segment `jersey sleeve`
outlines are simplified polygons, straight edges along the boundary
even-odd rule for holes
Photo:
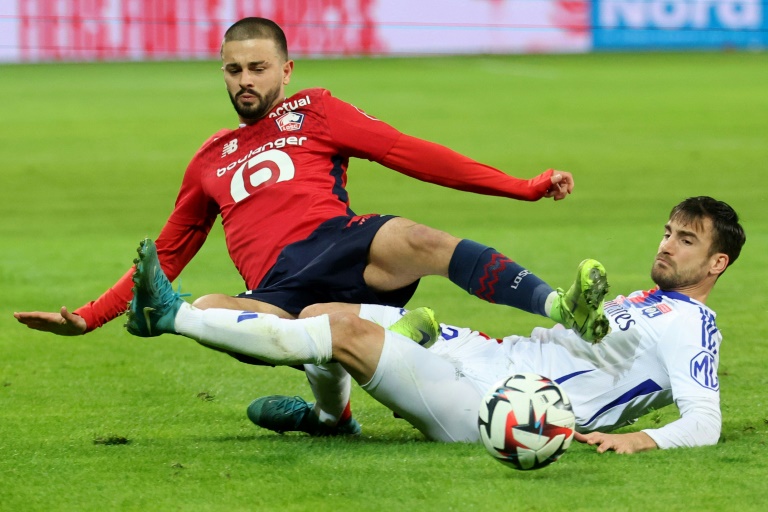
[[[483,164],[443,146],[406,135],[402,135],[380,163],[399,172],[420,180],[464,191],[523,200],[534,201],[542,198],[551,186],[551,177],[554,171],[550,169],[531,179],[522,179],[511,176],[493,167]]]
[[[719,341],[720,337],[711,318],[702,310],[696,321],[689,321],[677,326],[665,335],[665,339],[658,345],[661,357],[669,373],[674,401],[680,412],[680,418],[658,429],[650,429],[644,430],[656,443],[660,449],[702,446],[716,444],[720,436],[722,419],[720,407],[719,384],[717,376]]]
[[[343,155],[347,157],[363,158],[373,161],[380,162],[400,137],[401,133],[393,127],[367,114],[352,105],[334,97],[327,90],[323,90],[321,96],[325,121],[334,144]]]
[[[369,159],[408,176],[427,182],[464,191],[531,201],[541,199],[551,186],[551,169],[531,179],[522,179],[511,176],[493,167],[483,164],[441,145],[404,134],[393,127],[330,95],[327,90],[322,97],[327,122],[332,137],[345,156]]]
[[[173,281],[199,250],[206,238],[218,213],[217,208],[207,197],[202,188],[194,158],[186,173],[173,211],[168,220],[155,241],[161,266],[169,280]],[[135,267],[131,267],[118,281],[97,299],[82,306],[73,312],[85,320],[88,332],[100,327],[125,312],[132,297],[132,275]]]
[[[658,429],[647,429],[643,431],[651,437],[660,449],[666,449],[680,447],[691,447],[713,445],[718,442],[721,430],[721,414],[720,409],[716,404],[687,399],[678,399],[676,404],[681,414],[681,418]]]

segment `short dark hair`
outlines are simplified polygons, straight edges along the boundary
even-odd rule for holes
[[[736,261],[746,240],[746,236],[737,214],[731,206],[724,202],[716,200],[708,196],[699,196],[686,199],[671,209],[670,220],[676,220],[684,224],[699,225],[706,217],[711,220],[713,227],[712,245],[710,249],[710,255],[717,253],[725,253],[729,258],[729,266]]]
[[[248,17],[238,21],[229,27],[225,33],[222,45],[222,53],[224,43],[232,41],[242,41],[252,39],[270,39],[274,42],[282,58],[287,61],[288,59],[288,52],[286,36],[280,26],[269,19],[257,17]]]

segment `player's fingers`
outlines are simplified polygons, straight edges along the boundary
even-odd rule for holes
[[[73,323],[74,321],[74,315],[67,310],[66,306],[62,306],[60,312],[61,316],[66,323]]]
[[[571,174],[563,171],[556,171],[551,177],[552,185],[548,191],[549,195],[546,197],[553,197],[555,201],[564,199],[573,191],[573,179]]]
[[[574,182],[572,174],[565,172],[561,172],[561,180],[559,184],[564,191],[568,194],[572,193],[574,186]]]
[[[36,318],[22,313],[14,314],[15,318],[21,323],[28,326],[34,325],[39,323],[39,320]]]
[[[608,443],[603,443],[598,446],[596,451],[601,454],[604,453],[610,449],[610,447]]]
[[[69,335],[77,335],[84,334],[87,328],[84,320],[77,314],[69,312],[65,306],[63,306],[60,311],[62,319],[61,325],[64,326],[65,330],[61,331],[60,334]]]
[[[591,433],[584,435],[576,433],[575,435],[578,436],[576,439],[581,442],[585,443],[591,446],[593,446],[600,443],[600,439],[598,437],[597,433]]]

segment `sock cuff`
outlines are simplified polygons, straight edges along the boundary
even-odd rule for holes
[[[471,285],[472,271],[486,252],[498,252],[490,247],[468,239],[462,239],[456,247],[449,263],[448,274],[449,279],[466,291],[471,293]]]

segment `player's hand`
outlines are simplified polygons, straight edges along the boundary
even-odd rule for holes
[[[14,317],[21,323],[32,329],[64,336],[70,336],[81,335],[85,333],[87,326],[85,320],[78,315],[69,312],[66,307],[62,307],[59,313],[37,312],[18,312],[14,313]]]
[[[568,172],[555,170],[551,176],[551,185],[543,197],[552,198],[556,201],[564,199],[570,194],[572,193],[574,186],[574,182],[572,174]]]
[[[602,453],[611,450],[621,454],[630,454],[648,450],[656,449],[657,445],[650,436],[643,432],[638,432],[623,434],[612,434],[597,432],[592,432],[587,434],[575,433],[574,437],[576,441],[587,444],[591,446],[597,446],[597,452]]]

